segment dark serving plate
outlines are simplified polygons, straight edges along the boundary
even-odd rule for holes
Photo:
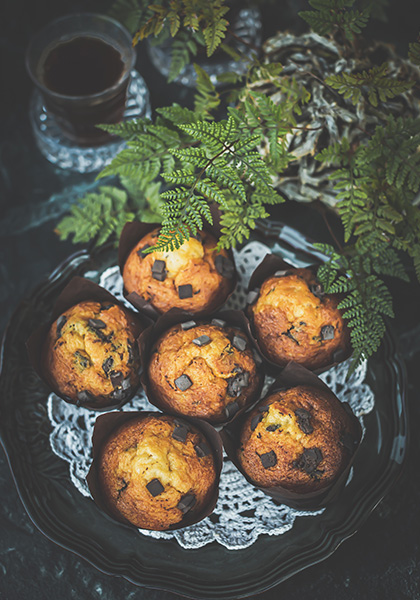
[[[407,450],[407,409],[404,390],[405,372],[391,336],[387,334],[380,350],[369,362],[367,381],[375,395],[375,409],[364,417],[366,432],[355,461],[353,476],[337,499],[321,514],[309,517],[298,517],[291,530],[278,537],[263,535],[249,548],[231,551],[215,543],[193,550],[182,549],[175,540],[158,540],[144,536],[111,520],[98,509],[92,500],[82,496],[71,483],[68,472],[68,465],[52,452],[49,441],[51,428],[47,413],[48,390],[40,381],[29,365],[25,349],[25,341],[34,328],[47,317],[57,296],[72,276],[94,270],[101,271],[116,262],[115,250],[110,248],[99,251],[77,253],[62,264],[18,306],[10,321],[4,338],[0,379],[0,430],[1,438],[20,497],[32,521],[50,539],[80,556],[105,573],[124,577],[137,585],[173,591],[195,598],[243,598],[270,588],[305,568],[327,558],[347,538],[354,534],[398,478]],[[298,264],[313,263],[319,256],[311,247],[310,242],[295,230],[280,224],[267,223],[260,227],[259,239],[272,247],[273,251]]]

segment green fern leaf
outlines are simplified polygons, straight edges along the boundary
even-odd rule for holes
[[[420,35],[419,35],[416,42],[412,43],[409,43],[409,48],[408,57],[411,62],[416,65],[420,65]]]

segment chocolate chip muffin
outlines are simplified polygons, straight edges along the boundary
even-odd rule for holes
[[[209,323],[198,324],[194,321],[189,321],[173,326],[158,340],[153,349],[148,367],[148,377],[151,392],[163,409],[189,416],[202,418],[214,424],[229,420],[242,408],[252,401],[259,386],[260,380],[256,362],[248,340],[240,330],[226,325],[224,321],[216,318]]]
[[[146,255],[145,250],[156,244],[159,230],[155,229],[140,240],[129,254],[123,269],[124,286],[128,294],[135,293],[161,313],[167,312],[171,307],[177,307],[193,313],[213,310],[224,302],[231,290],[234,282],[235,266],[225,250],[216,251],[217,240],[207,232],[202,232],[186,241],[176,250],[164,252],[160,250]]]
[[[98,408],[119,404],[132,396],[139,385],[139,360],[136,339],[140,332],[140,325],[134,316],[126,309],[116,304],[85,301],[75,305],[63,313],[51,326],[44,346],[43,355],[44,370],[53,388],[58,390],[60,394],[71,402]]]
[[[113,432],[102,448],[98,468],[99,481],[110,511],[117,517],[123,517],[137,527],[145,529],[164,530],[179,523],[187,516],[203,511],[213,491],[216,479],[215,463],[210,446],[203,434],[184,421],[169,416],[156,413],[156,415],[140,416],[130,420]]]
[[[279,486],[291,492],[302,493],[315,492],[331,485],[346,468],[359,441],[360,433],[359,424],[348,406],[341,403],[333,394],[311,386],[299,385],[292,388],[272,394],[250,413],[243,426],[238,453],[238,459],[245,472],[257,486],[268,488]]]
[[[250,310],[256,337],[262,351],[270,361],[282,366],[292,360],[310,369],[317,370],[348,357],[350,353],[349,330],[337,306],[339,302],[338,295],[326,294],[310,269],[296,269],[291,271],[281,271],[264,281],[258,294],[251,292],[249,298],[253,303]]]

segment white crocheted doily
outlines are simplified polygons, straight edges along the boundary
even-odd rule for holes
[[[189,549],[198,548],[215,541],[232,550],[245,548],[253,544],[261,534],[280,535],[291,529],[296,517],[311,518],[323,511],[298,511],[283,505],[277,505],[267,496],[249,484],[229,460],[225,456],[220,483],[219,499],[213,514],[196,524],[173,532],[160,532],[140,530],[142,534],[161,539],[176,539],[183,548]],[[90,496],[86,480],[91,461],[91,437],[97,413],[68,404],[52,393],[48,399],[48,414],[53,429],[50,435],[50,441],[53,453],[69,463],[70,478],[77,490],[85,496]],[[343,362],[320,376],[341,400],[348,402],[363,425],[362,415],[369,413],[374,407],[374,394],[365,381],[367,362],[359,366],[347,382],[348,362]],[[260,242],[250,242],[241,251],[233,253],[239,276],[239,282],[226,307],[230,309],[243,308],[245,304],[246,290],[250,275],[270,250]],[[118,267],[111,267],[101,275],[100,284],[125,303],[122,293],[122,281]],[[144,392],[140,391],[122,410],[158,410],[147,401]],[[92,272],[85,275],[95,277],[97,273]]]

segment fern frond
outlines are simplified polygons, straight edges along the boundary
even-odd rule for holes
[[[356,0],[309,0],[310,5],[317,10],[311,11],[302,11],[298,13],[310,26],[314,32],[324,36],[339,31],[351,42],[354,38],[354,34],[360,34],[362,29],[366,26],[369,18],[369,7],[361,11],[350,9],[354,4]]]
[[[194,97],[194,112],[201,117],[211,120],[213,119],[211,112],[217,109],[220,104],[220,96],[206,71],[196,63],[194,63],[194,68],[197,76],[196,83],[196,87],[197,91]]]
[[[187,33],[181,32],[173,41],[171,52],[171,60],[168,78],[168,82],[173,82],[178,76],[187,64],[188,65],[191,61],[191,55],[196,57],[197,51],[197,45],[195,41],[191,39]]]
[[[412,43],[409,43],[409,48],[408,57],[411,62],[416,65],[420,65],[420,35],[419,35],[416,42]]]
[[[357,253],[350,259],[334,250],[331,246],[316,244],[316,246],[329,256],[329,260],[318,268],[317,276],[327,293],[339,293],[344,296],[338,306],[348,323],[353,351],[352,360],[348,375],[365,359],[370,357],[378,350],[385,331],[385,324],[384,317],[393,318],[392,298],[388,289],[384,283],[376,274],[364,271],[360,257]],[[382,266],[378,271],[382,273],[387,270],[385,265],[392,263],[395,268],[397,263],[391,251],[387,256]],[[339,270],[345,267],[345,275]]]
[[[333,165],[337,166],[344,165],[346,166],[349,165],[351,157],[350,150],[350,145],[347,137],[343,137],[340,141],[328,146],[315,156],[315,160],[317,160],[327,165]]]
[[[207,24],[202,31],[206,45],[207,56],[210,57],[220,45],[225,36],[229,22],[224,17],[229,10],[229,8],[223,5],[221,1],[207,4],[207,11],[204,13],[207,18]]]
[[[385,102],[389,99],[401,94],[405,92],[413,86],[414,82],[405,81],[401,81],[389,76],[389,67],[387,63],[383,63],[382,65],[373,67],[369,70],[356,73],[343,72],[339,74],[330,76],[326,78],[325,82],[344,96],[345,99],[350,99],[355,106],[362,98],[362,92],[366,90],[368,99],[371,104],[376,107],[379,101]]]
[[[111,186],[102,186],[97,193],[88,194],[71,208],[70,214],[64,217],[57,226],[56,231],[60,238],[64,240],[72,236],[73,243],[87,243],[95,239],[95,246],[103,245],[114,233],[117,239],[123,227],[126,222],[133,220],[135,213],[129,209],[127,192]]]

